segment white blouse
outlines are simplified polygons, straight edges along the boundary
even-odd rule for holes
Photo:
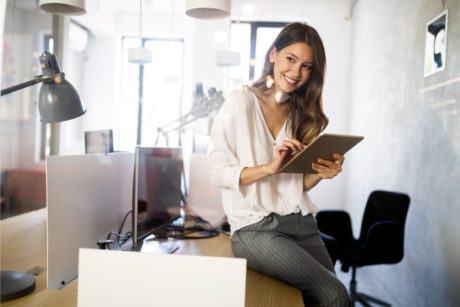
[[[304,215],[317,212],[317,207],[303,191],[303,174],[278,174],[270,176],[251,184],[245,185],[240,184],[240,173],[245,168],[269,163],[274,159],[276,147],[280,145],[290,135],[285,123],[278,136],[274,140],[268,128],[257,97],[248,87],[231,91],[215,119],[212,130],[209,156],[210,160],[210,178],[214,185],[221,189],[223,205],[230,225],[232,234],[237,230],[243,227],[257,222],[273,212],[282,215],[300,212]]]

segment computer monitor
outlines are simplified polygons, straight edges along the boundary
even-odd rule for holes
[[[104,129],[106,130],[90,131],[85,131],[85,154],[105,153],[105,154],[113,152],[113,134],[112,129]]]
[[[180,216],[181,204],[181,183],[183,167],[182,148],[158,147],[137,147],[135,151],[135,165],[134,180],[133,203],[133,244],[136,245],[149,235],[165,227]]]

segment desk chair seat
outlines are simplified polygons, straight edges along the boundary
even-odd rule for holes
[[[336,251],[336,256],[342,265],[342,271],[347,272],[352,268],[352,278],[350,284],[350,294],[354,304],[357,300],[365,306],[369,306],[369,301],[385,306],[391,306],[388,303],[365,294],[357,292],[356,269],[363,266],[381,264],[395,264],[403,260],[404,250],[404,228],[410,200],[406,194],[384,191],[373,191],[368,199],[362,221],[360,236],[357,240],[353,236],[351,220],[347,212],[339,210],[327,210],[318,212],[316,217],[319,229],[323,233],[334,238],[337,242]]]

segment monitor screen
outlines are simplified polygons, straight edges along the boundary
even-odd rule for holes
[[[105,129],[107,130],[89,131],[85,132],[85,154],[104,153],[106,154],[114,151],[113,148],[113,133],[111,129]]]
[[[166,226],[172,221],[180,216],[181,202],[181,183],[183,167],[182,154],[182,148],[141,147],[137,147],[135,154],[134,192],[133,211],[133,243],[136,244],[152,233],[164,226]]]

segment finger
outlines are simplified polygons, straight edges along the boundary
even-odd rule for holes
[[[277,147],[277,150],[289,150],[290,148],[288,146],[284,145],[281,145]]]
[[[293,143],[299,150],[301,150],[305,147],[304,146],[299,140],[293,139],[287,139],[288,141]]]
[[[321,167],[321,166],[315,163],[312,164],[312,169],[316,171],[317,175],[323,179],[328,179],[328,174],[324,172],[324,171]]]
[[[338,154],[333,154],[333,156],[335,160],[334,162],[337,163],[343,164],[343,163],[345,159],[346,158],[342,155]]]
[[[329,167],[327,168],[336,169],[341,168],[341,165],[331,161],[322,159],[318,159],[317,162],[319,164],[325,166]]]
[[[312,169],[318,172],[318,173],[322,178],[329,179],[333,178],[336,176],[341,172],[341,168],[331,168],[317,163],[313,163],[312,165]]]
[[[288,144],[290,144],[296,148],[296,151],[302,150],[304,147],[304,145],[299,141],[295,139],[286,139],[282,142],[284,143],[285,142]]]
[[[297,147],[294,144],[287,141],[283,141],[282,146],[284,146],[288,148],[289,148],[290,151],[294,154],[298,152],[299,151]]]

